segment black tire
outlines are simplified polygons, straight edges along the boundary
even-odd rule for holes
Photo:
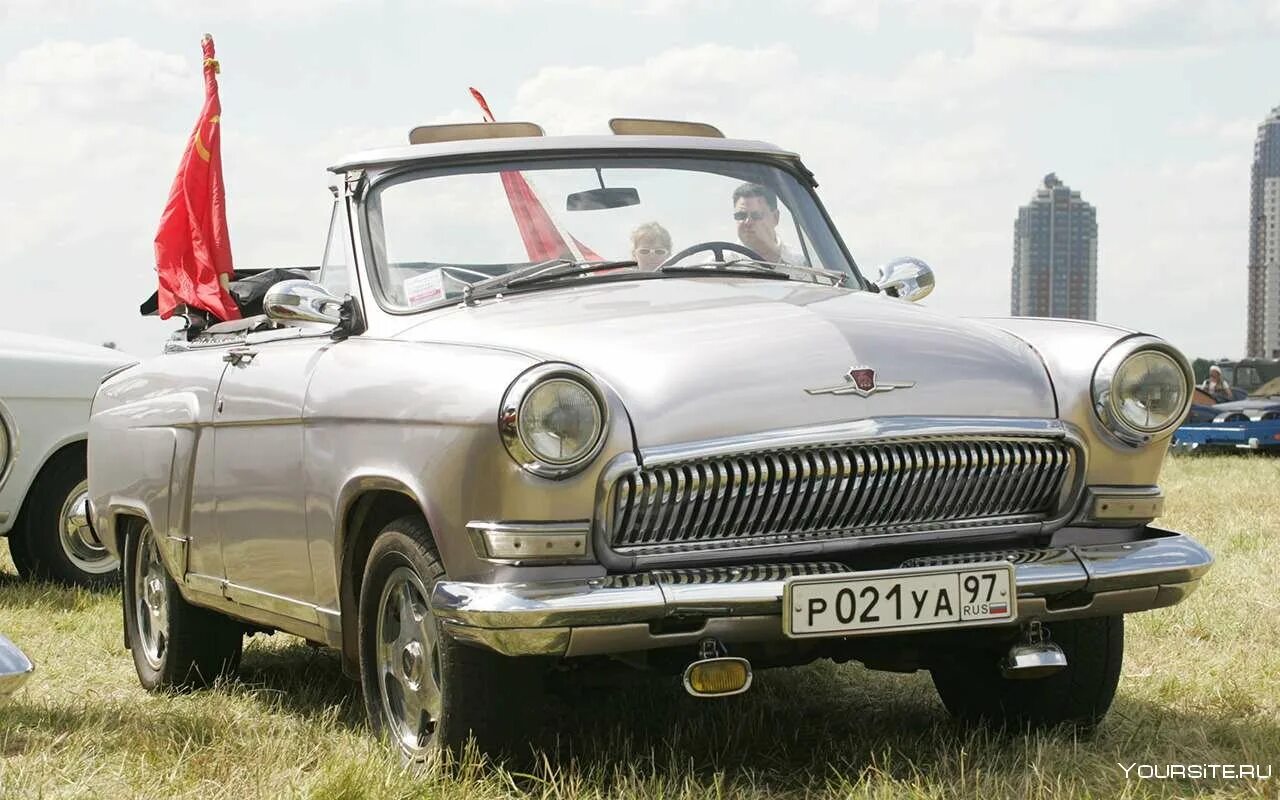
[[[1113,701],[1123,662],[1124,630],[1122,615],[1058,622],[1046,626],[1053,642],[1060,646],[1067,658],[1068,665],[1057,673],[1041,679],[1006,679],[1000,674],[999,663],[1007,649],[989,649],[947,654],[943,662],[931,667],[933,682],[945,706],[953,716],[967,723],[986,724],[1009,729],[1045,729],[1063,725],[1085,732],[1091,731],[1104,717]]]
[[[184,690],[208,686],[220,677],[234,674],[238,668],[242,652],[244,626],[221,614],[189,604],[181,595],[177,586],[161,563],[157,569],[140,571],[140,562],[149,560],[144,554],[140,559],[140,551],[155,543],[150,524],[134,523],[127,530],[123,553],[124,575],[122,594],[126,635],[141,684],[150,691]],[[146,622],[140,621],[139,592],[149,575],[151,595],[164,601],[156,618],[148,616]],[[152,626],[151,619],[163,620],[165,631],[164,636],[151,636],[148,632],[160,629]],[[155,644],[149,652],[148,639]]]
[[[51,581],[67,585],[99,588],[114,585],[119,581],[119,566],[117,560],[93,538],[86,526],[80,538],[64,535],[64,509],[74,497],[83,495],[86,490],[86,467],[84,450],[73,448],[58,454],[44,466],[29,489],[17,527],[11,533],[10,545],[16,566],[24,577]]]
[[[25,537],[15,530],[7,538],[10,556],[18,575],[24,579],[34,579],[31,558],[27,550]]]
[[[377,536],[365,565],[359,600],[359,637],[361,682],[369,721],[374,733],[398,747],[405,762],[423,762],[440,750],[458,758],[471,738],[479,751],[495,759],[518,757],[528,747],[523,738],[529,714],[540,706],[545,665],[541,659],[506,657],[458,642],[447,635],[426,606],[435,584],[446,576],[425,521],[416,516],[406,516],[387,524]],[[398,588],[407,586],[414,621],[403,636],[399,623],[402,615],[391,608]],[[384,618],[383,639],[389,652],[400,656],[388,658],[385,670],[378,659],[379,619]],[[413,703],[421,705],[421,713],[400,699],[414,684],[423,688],[412,693]],[[418,650],[410,652],[413,642],[402,642],[404,635],[422,636]],[[430,696],[438,690],[438,708],[432,709]],[[417,716],[416,726],[400,719]],[[419,579],[413,584],[410,573]]]

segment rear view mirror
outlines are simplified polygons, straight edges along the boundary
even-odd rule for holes
[[[638,205],[640,201],[637,189],[629,187],[610,187],[595,189],[572,193],[567,196],[566,207],[568,211],[597,210],[618,208]]]

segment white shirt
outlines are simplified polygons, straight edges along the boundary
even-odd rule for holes
[[[803,255],[797,252],[784,243],[779,241],[778,245],[779,249],[778,261],[781,263],[794,266],[806,266],[807,262]],[[738,252],[726,250],[724,254],[726,261],[746,260],[748,257]]]

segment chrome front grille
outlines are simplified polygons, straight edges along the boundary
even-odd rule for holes
[[[658,552],[897,533],[995,523],[1035,522],[1055,516],[1064,484],[1072,477],[1075,462],[1072,447],[1060,439],[1011,438],[924,439],[796,448],[708,458],[636,470],[620,477],[614,485],[607,531],[613,548],[626,552]]]

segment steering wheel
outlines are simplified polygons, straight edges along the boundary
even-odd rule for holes
[[[715,261],[725,262],[724,252],[734,252],[756,261],[766,261],[763,257],[751,249],[739,244],[723,241],[708,241],[685,248],[670,256],[661,266],[674,264],[693,254],[704,251],[710,251],[715,257]]]

